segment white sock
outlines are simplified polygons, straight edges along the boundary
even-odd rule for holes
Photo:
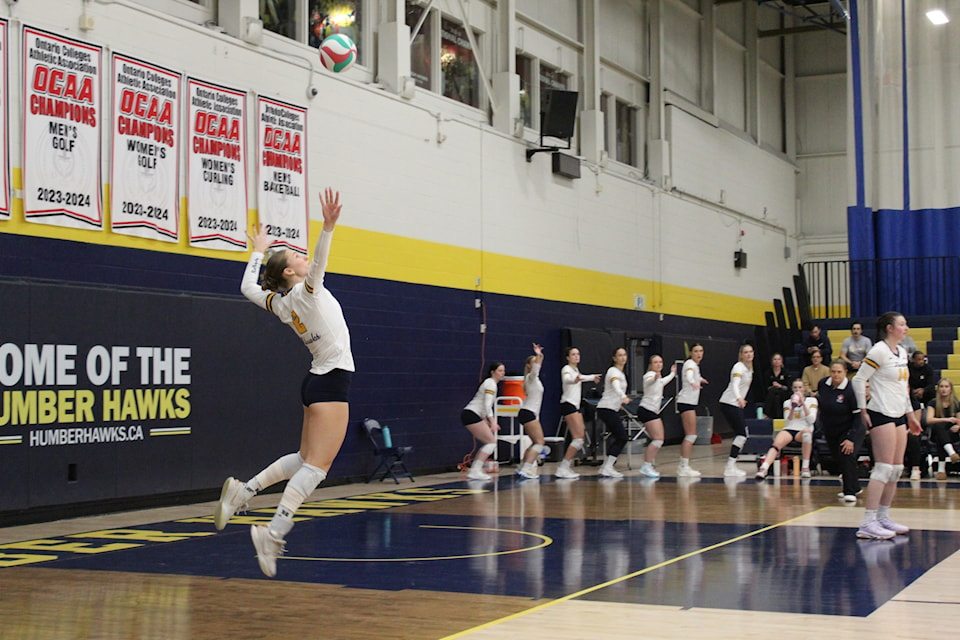
[[[804,459],[806,460],[802,460],[802,470],[805,471],[809,471],[810,460],[808,459]]]
[[[303,502],[326,477],[326,471],[305,462],[287,484],[276,511],[269,525],[269,529],[274,538],[282,540],[293,527],[293,517]]]
[[[944,449],[946,453],[950,456],[955,455],[956,451],[952,444],[947,443],[949,444],[944,445]]]
[[[770,466],[770,462],[769,464],[765,458],[761,465],[760,470],[760,471],[765,473],[769,468]]]
[[[559,468],[569,469],[570,467],[570,460],[566,459],[562,459],[559,465],[561,467]]]
[[[877,510],[865,510],[864,515],[861,526],[865,526],[877,519]]]
[[[736,468],[736,465],[737,459],[732,457],[729,457],[727,462],[726,464],[727,468]]]
[[[681,458],[680,460],[679,467],[682,468],[687,468],[690,466],[689,463],[689,459],[687,458]]]
[[[938,472],[941,473],[945,473],[946,464],[946,460],[938,460]]]
[[[877,519],[883,519],[889,517],[890,506],[879,505],[877,512]]]
[[[615,456],[607,455],[604,462],[604,467],[610,469],[614,467],[617,457]],[[648,462],[644,464],[649,464]]]

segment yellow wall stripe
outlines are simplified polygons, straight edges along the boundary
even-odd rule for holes
[[[690,317],[750,324],[764,324],[764,312],[771,309],[770,301],[728,295],[533,260],[497,254],[345,226],[337,228],[336,246],[328,263],[331,272],[409,283],[502,294],[622,309],[634,309],[634,294],[643,294],[646,299],[645,311]],[[11,219],[0,223],[0,233],[68,240],[103,245],[245,262],[250,254],[189,247],[185,199],[181,205],[181,239],[175,243],[110,233],[108,210],[103,231],[67,228],[25,222],[22,213],[22,199],[14,199]],[[322,229],[322,222],[311,220],[309,233],[311,248]],[[249,219],[256,220],[256,211],[250,210]],[[104,186],[105,201],[109,200],[108,186]]]

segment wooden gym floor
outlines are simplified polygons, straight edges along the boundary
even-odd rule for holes
[[[749,474],[743,483],[720,477],[728,444],[694,448],[694,466],[704,471],[702,479],[673,478],[679,446],[664,448],[657,461],[664,478],[655,481],[638,477],[635,469],[619,480],[599,479],[593,466],[578,466],[584,477],[576,481],[556,480],[548,463],[539,481],[518,480],[504,467],[497,483],[472,485],[451,474],[417,478],[415,482],[349,485],[318,489],[301,511],[274,580],[260,574],[248,534],[249,523],[268,521],[279,495],[260,496],[220,534],[213,529],[210,503],[0,529],[0,637],[6,639],[424,639],[734,638],[738,639],[879,636],[886,638],[942,638],[960,614],[960,481],[901,482],[893,514],[913,531],[890,542],[858,541],[854,534],[864,507],[839,502],[837,478],[753,480],[754,464],[740,463]]]

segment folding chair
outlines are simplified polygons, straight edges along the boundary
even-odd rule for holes
[[[376,419],[365,418],[363,422],[363,426],[373,446],[375,455],[379,457],[379,464],[366,480],[367,484],[380,474],[379,480],[382,482],[388,475],[393,479],[395,483],[399,484],[398,477],[409,477],[412,483],[415,480],[403,461],[404,456],[414,450],[412,446],[396,446],[392,442],[387,447],[384,441],[384,429]]]

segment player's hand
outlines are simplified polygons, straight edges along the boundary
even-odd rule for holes
[[[321,193],[320,198],[324,222],[323,229],[328,232],[333,230],[340,216],[342,206],[340,202],[340,193],[328,187]]]
[[[251,242],[254,252],[264,253],[269,247],[271,243],[262,224],[256,224],[251,226],[251,230],[247,232],[247,237]]]

